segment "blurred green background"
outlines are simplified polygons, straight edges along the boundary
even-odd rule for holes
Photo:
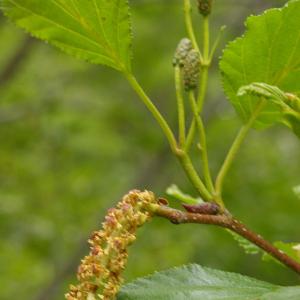
[[[107,208],[113,205],[131,188],[149,189],[162,196],[168,184],[175,183],[187,192],[195,193],[177,162],[170,154],[167,144],[158,127],[122,77],[116,71],[78,61],[41,42],[30,38],[0,15],[0,244],[0,300],[20,298],[39,300],[62,299],[68,283],[75,281],[75,271],[81,258],[88,250],[86,241],[92,231],[99,227]],[[292,133],[279,126],[260,132],[252,131],[226,181],[225,198],[231,211],[252,228],[270,240],[300,241],[299,224],[299,201],[291,190],[300,183],[300,143]],[[241,273],[280,284],[299,284],[299,278],[290,271],[277,264],[262,262],[258,256],[246,256],[227,232],[217,228],[193,225],[175,226],[164,220],[155,220],[139,231],[138,241],[130,250],[130,258],[125,276],[127,281],[154,271],[190,262],[194,262],[210,267]],[[185,36],[181,0],[131,0],[134,29],[134,69],[137,77],[173,126],[176,127],[176,109],[173,84],[172,55],[179,39]],[[241,124],[222,92],[216,58],[210,76],[208,99],[205,108],[205,121],[208,133],[208,143],[213,173],[217,172],[229,146]],[[221,46],[243,33],[245,16],[262,12],[266,8],[283,5],[286,1],[272,0],[216,1],[212,18],[213,37],[221,25],[228,25]],[[200,29],[200,17],[195,13],[195,26]]]

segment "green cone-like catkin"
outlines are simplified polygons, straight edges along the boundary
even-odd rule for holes
[[[173,64],[175,66],[183,67],[184,65],[185,60],[188,54],[192,49],[192,42],[187,38],[183,38],[179,43],[177,47],[174,55]]]
[[[197,0],[198,4],[198,9],[201,15],[206,16],[210,14],[212,9],[212,4],[213,0]]]
[[[197,50],[192,49],[188,54],[185,60],[185,62],[183,68],[183,78],[185,90],[188,91],[196,88],[199,80],[200,66],[200,56]]]

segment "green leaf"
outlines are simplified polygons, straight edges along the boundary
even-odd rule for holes
[[[276,105],[278,109],[282,115],[282,119],[280,121],[286,125],[293,130],[296,135],[300,138],[300,99],[296,95],[289,93],[284,92],[276,86],[268,85],[270,84],[254,82],[249,85],[243,86],[239,89],[237,94],[239,97],[247,95],[252,96],[263,98]]]
[[[284,92],[280,90],[277,86],[273,86],[265,83],[255,82],[248,85],[240,87],[237,94],[240,97],[247,95],[261,97],[274,102],[274,104],[280,105],[284,105],[287,97],[286,96]]]
[[[233,232],[231,230],[227,230],[227,232],[231,234],[235,241],[237,241],[237,242],[241,248],[243,248],[246,254],[248,254],[252,255],[257,254],[261,252],[261,249],[259,248],[255,245],[249,242],[249,241]]]
[[[202,299],[209,300],[268,300],[281,299],[289,300],[300,299],[300,287],[282,287],[237,274],[220,271],[202,267],[198,265],[189,265],[157,273],[153,275],[139,279],[134,282],[124,286],[118,296],[117,300],[181,300],[185,299],[194,300]]]
[[[300,112],[297,112],[294,111],[290,112],[286,112],[284,115],[284,121],[294,132],[298,137],[299,139],[300,137]]]
[[[131,32],[129,10],[127,0],[69,0],[49,0],[45,1],[35,0],[0,0],[0,7],[9,18],[19,26],[23,28],[34,36],[56,46],[68,54],[95,64],[103,64],[122,71],[130,71],[131,49]]]
[[[263,82],[274,86],[278,86],[281,90],[290,92],[294,94],[299,93],[300,61],[300,30],[299,26],[300,12],[300,0],[290,1],[287,5],[280,9],[271,9],[259,16],[252,16],[247,19],[246,24],[247,30],[245,34],[228,45],[223,54],[220,64],[220,68],[222,73],[224,90],[228,98],[244,121],[246,122],[252,114],[255,108],[258,98],[248,94],[241,97],[237,96],[238,91],[240,87],[248,85],[254,82]],[[269,101],[255,123],[256,127],[265,127],[272,124],[277,121],[281,121],[285,118],[280,107]],[[294,119],[288,122],[295,124]]]
[[[185,203],[192,204],[199,204],[205,202],[200,198],[195,198],[189,195],[184,193],[179,189],[177,185],[173,184],[167,188],[166,193],[167,195],[171,196],[180,201]]]
[[[268,294],[261,298],[261,300],[299,300],[300,298],[300,287],[283,287],[274,292],[272,294],[272,292]]]

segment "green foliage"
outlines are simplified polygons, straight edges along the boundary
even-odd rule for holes
[[[274,86],[264,83],[255,82],[250,84],[249,85],[243,86],[239,89],[237,95],[241,97],[247,95],[261,97],[269,100],[273,100],[276,104],[280,105],[285,103],[285,97],[286,99],[285,93],[278,88],[278,87]]]
[[[0,280],[6,288],[1,291],[0,299],[10,299],[20,296],[16,283],[22,284],[23,298],[35,299],[34,294],[46,286],[72,257],[82,245],[77,240],[81,237],[85,240],[113,199],[118,199],[119,195],[130,188],[144,186],[144,182],[131,180],[136,171],[135,166],[144,164],[152,156],[158,156],[158,146],[163,147],[160,137],[149,124],[138,105],[129,105],[132,95],[124,91],[121,83],[109,72],[100,81],[97,69],[65,57],[40,44],[38,49],[31,53],[31,65],[24,63],[25,68],[19,73],[17,81],[12,81],[9,88],[1,90],[1,99],[10,104],[8,113],[21,110],[16,102],[25,100],[28,110],[24,116],[1,126],[1,139],[5,141],[0,148],[1,186],[1,227],[4,238],[1,247],[3,271]],[[284,235],[297,237],[297,205],[289,195],[290,190],[280,182],[292,182],[298,172],[298,146],[279,130],[270,133],[284,139],[279,148],[270,143],[268,133],[263,133],[263,138],[249,141],[242,160],[238,160],[234,171],[226,187],[226,194],[234,211],[252,226],[274,238],[267,228],[271,228]],[[204,260],[207,264],[259,274],[273,281],[284,282],[295,280],[287,270],[270,265],[266,273],[265,266],[244,257],[226,240],[211,228],[202,227],[192,231],[189,226],[173,227],[163,221],[156,221],[150,229],[146,228],[133,252],[131,263],[126,273],[128,279],[156,269],[195,260]],[[168,60],[172,47],[182,35],[177,21],[180,16],[179,4],[150,3],[140,0],[135,15],[138,27],[137,67],[141,69],[139,75],[147,86],[151,86],[154,94],[159,95],[164,90],[164,104],[171,116],[175,114],[171,106],[172,94],[166,87],[171,77]],[[226,109],[222,113],[227,122],[215,119],[216,112],[212,109],[209,118],[210,143],[214,152],[213,169],[220,163],[237,124]],[[155,181],[147,168],[147,185],[159,192],[166,182],[182,180],[182,174],[162,157],[157,165],[152,162]],[[16,40],[16,33],[8,30],[6,36],[1,33],[1,59],[6,62],[15,49],[7,47],[7,40]],[[239,5],[231,6],[232,14],[227,14],[228,4],[220,3],[221,19],[231,20],[233,14],[240,14]],[[222,98],[217,85],[210,88],[209,95],[214,105]],[[286,299],[286,295],[294,294],[298,289],[288,288],[270,299]],[[144,45],[154,38],[161,55]],[[170,26],[169,35],[156,40],[165,26]],[[211,70],[212,82],[217,82],[216,70]],[[271,199],[276,201],[261,201],[258,206],[252,199]],[[40,1],[37,5],[49,5],[49,1]],[[6,117],[5,104],[0,115]],[[144,178],[145,174],[141,172],[137,178]],[[251,213],[245,210],[246,201]],[[119,110],[126,101],[126,109]],[[268,219],[258,217],[268,214]],[[214,255],[206,255],[214,249]],[[1,4],[11,2],[0,0]],[[252,166],[259,165],[259,171]],[[185,191],[189,189],[181,183]]]
[[[255,109],[257,98],[247,95],[238,98],[237,93],[240,87],[256,82],[264,82],[271,85],[277,85],[281,90],[297,93],[299,87],[298,82],[300,74],[300,48],[299,37],[300,1],[290,1],[286,6],[281,9],[270,9],[260,16],[250,16],[246,22],[247,30],[244,36],[229,44],[224,52],[220,65],[222,73],[224,89],[226,94],[238,113],[245,122],[249,119]],[[255,124],[257,126],[264,127],[282,119],[282,113],[279,107],[272,103],[268,103],[261,113]]]
[[[291,110],[292,111],[288,111],[284,114],[285,118],[285,121],[287,125],[291,127],[295,134],[300,138],[300,112]]]
[[[236,240],[241,248],[243,248],[246,254],[250,254],[252,255],[260,253],[261,251],[257,246],[251,243],[244,238],[229,230],[226,231],[231,234],[233,236],[234,240]]]
[[[278,241],[273,243],[275,247],[279,249],[295,260],[299,262],[300,262],[300,259],[299,250],[297,250],[297,247],[300,245],[296,243],[287,243],[280,241]],[[262,258],[266,261],[273,261],[278,263],[278,261],[273,258],[273,257],[266,253],[265,252]]]
[[[243,248],[246,254],[254,255],[255,254],[262,254],[261,258],[262,258],[263,261],[270,262],[280,263],[270,255],[266,252],[263,251],[255,245],[251,243],[242,237],[229,230],[227,230],[233,237],[238,243],[241,248]],[[300,259],[299,244],[295,243],[287,243],[280,241],[278,241],[273,243],[274,246],[292,258],[296,261],[300,262]]]
[[[128,4],[126,0],[111,0],[113,1],[99,0],[86,1],[78,0],[71,1],[61,0],[45,1],[31,0],[27,1],[17,0],[1,0],[0,5],[5,14],[19,26],[23,28],[34,36],[51,43],[70,55],[83,59],[95,64],[103,64],[119,70],[130,70],[131,46],[131,33]]]
[[[124,286],[117,299],[120,300],[151,300],[163,300],[167,299],[178,300],[187,299],[192,300],[196,299],[219,300],[239,300],[243,299],[252,300],[269,300],[280,299],[284,295],[284,300],[295,300],[300,298],[300,287],[282,287],[237,274],[220,271],[202,267],[198,265],[189,265],[157,273],[147,277],[139,279],[134,282]]]
[[[278,289],[276,292],[270,293],[266,295],[261,299],[264,300],[298,300],[300,296],[300,287],[285,287]]]
[[[285,93],[275,86],[269,85],[265,83],[250,83],[252,84],[241,87],[238,91],[238,96],[242,97],[246,95],[252,96],[256,96],[267,100],[277,106],[283,116],[281,122],[291,128],[298,137],[300,137],[300,99],[295,95],[289,93]]]
[[[262,254],[262,260],[265,261],[270,261],[274,262],[279,263],[278,260],[274,259],[272,256],[265,252],[264,252],[259,248],[242,237],[229,230],[226,231],[231,234],[233,237],[238,243],[241,248],[243,248],[246,254],[254,255],[255,254]],[[300,262],[300,257],[299,244],[295,243],[287,243],[280,241],[278,241],[273,243],[274,246],[282,251],[286,254],[291,257],[296,261]]]
[[[192,204],[196,204],[203,203],[203,200],[200,198],[195,198],[187,194],[182,192],[177,185],[173,184],[167,188],[166,193],[167,195],[171,196],[180,201],[185,203]]]

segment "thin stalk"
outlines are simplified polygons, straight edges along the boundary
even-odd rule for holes
[[[193,48],[199,52],[199,53],[202,60],[202,55],[198,45],[196,37],[194,31],[193,26],[191,13],[192,9],[191,5],[190,0],[184,0],[184,12],[185,24],[189,39],[191,40],[193,47]]]
[[[199,113],[203,112],[202,111],[205,98],[207,91],[208,81],[208,77],[209,67],[207,66],[202,66],[201,70],[199,86],[199,91],[197,100],[197,104]]]
[[[205,16],[204,18],[203,16],[203,60],[201,66],[201,73],[199,85],[199,90],[197,102],[198,104],[198,109],[200,113],[201,113],[204,101],[206,95],[208,79],[208,71],[210,64],[209,56],[210,50],[210,35],[209,20],[209,16]]]
[[[262,109],[265,103],[265,100],[260,100],[257,105],[255,110],[250,118],[246,124],[241,128],[232,145],[219,172],[216,180],[215,187],[217,197],[221,197],[222,196],[222,192],[224,180],[242,144],[245,139],[246,136]]]
[[[212,215],[195,213],[191,213],[185,212],[164,206],[159,206],[157,205],[152,209],[155,215],[165,218],[171,221],[172,223],[177,224],[193,223],[215,225],[224,228],[226,228],[232,231],[246,239],[260,248],[269,254],[277,260],[298,274],[300,274],[300,264],[282,251],[277,248],[258,234],[252,231],[239,221],[229,215],[225,214],[217,215]]]
[[[180,68],[179,66],[175,66],[175,86],[177,102],[178,118],[178,124],[179,140],[179,144],[182,148],[185,144],[185,133],[186,135],[185,128],[185,112],[184,101],[183,97],[181,79]]]
[[[127,72],[123,73],[134,90],[154,117],[160,126],[169,142],[172,152],[176,154],[177,150],[178,150],[177,145],[177,143],[173,133],[164,117],[163,117],[159,111],[148,96],[146,94],[136,79],[133,75]]]
[[[193,119],[188,132],[184,149],[187,152],[189,152],[190,149],[194,140],[194,138],[196,127],[195,119]]]
[[[198,114],[200,114],[202,110],[204,101],[206,95],[208,82],[208,66],[206,66],[202,68],[202,69],[200,77],[199,90],[199,92],[197,102],[197,107]],[[185,150],[186,151],[188,152],[191,146],[194,139],[195,132],[196,126],[195,119],[193,119],[190,127],[188,133],[186,141]]]
[[[209,21],[209,17],[207,16],[203,18],[203,56],[201,60],[201,67],[199,81],[199,90],[197,99],[198,113],[201,113],[203,108],[204,100],[207,92],[209,67],[210,67],[210,53],[209,55],[210,49],[210,36]],[[194,139],[195,131],[195,119],[193,119],[187,135],[185,150],[186,151],[188,152],[191,146]]]
[[[211,64],[213,57],[219,44],[223,33],[226,28],[226,26],[222,26],[214,43],[211,50],[209,58],[209,63]]]
[[[214,191],[214,186],[213,184],[209,166],[209,162],[208,158],[207,149],[206,135],[203,123],[198,111],[197,105],[193,91],[189,91],[189,98],[190,104],[194,117],[199,133],[200,148],[203,171],[204,179],[206,186],[211,193],[215,192]]]
[[[209,16],[204,16],[203,19],[203,53],[204,63],[208,63],[209,62],[210,44],[210,31]]]
[[[193,185],[197,190],[204,201],[212,201],[212,194],[208,191],[206,187],[200,178],[197,172],[194,167],[192,162],[188,154],[183,151],[178,151],[177,156],[187,175]]]
[[[207,201],[212,200],[212,195],[207,189],[198,175],[188,155],[183,151],[178,149],[177,143],[173,133],[170,128],[168,124],[164,118],[160,113],[156,107],[149,98],[144,91],[133,75],[129,73],[124,73],[129,83],[152,114],[153,116],[159,124],[166,136],[168,140],[173,153],[177,156],[184,170],[191,182],[197,190],[202,198]]]

